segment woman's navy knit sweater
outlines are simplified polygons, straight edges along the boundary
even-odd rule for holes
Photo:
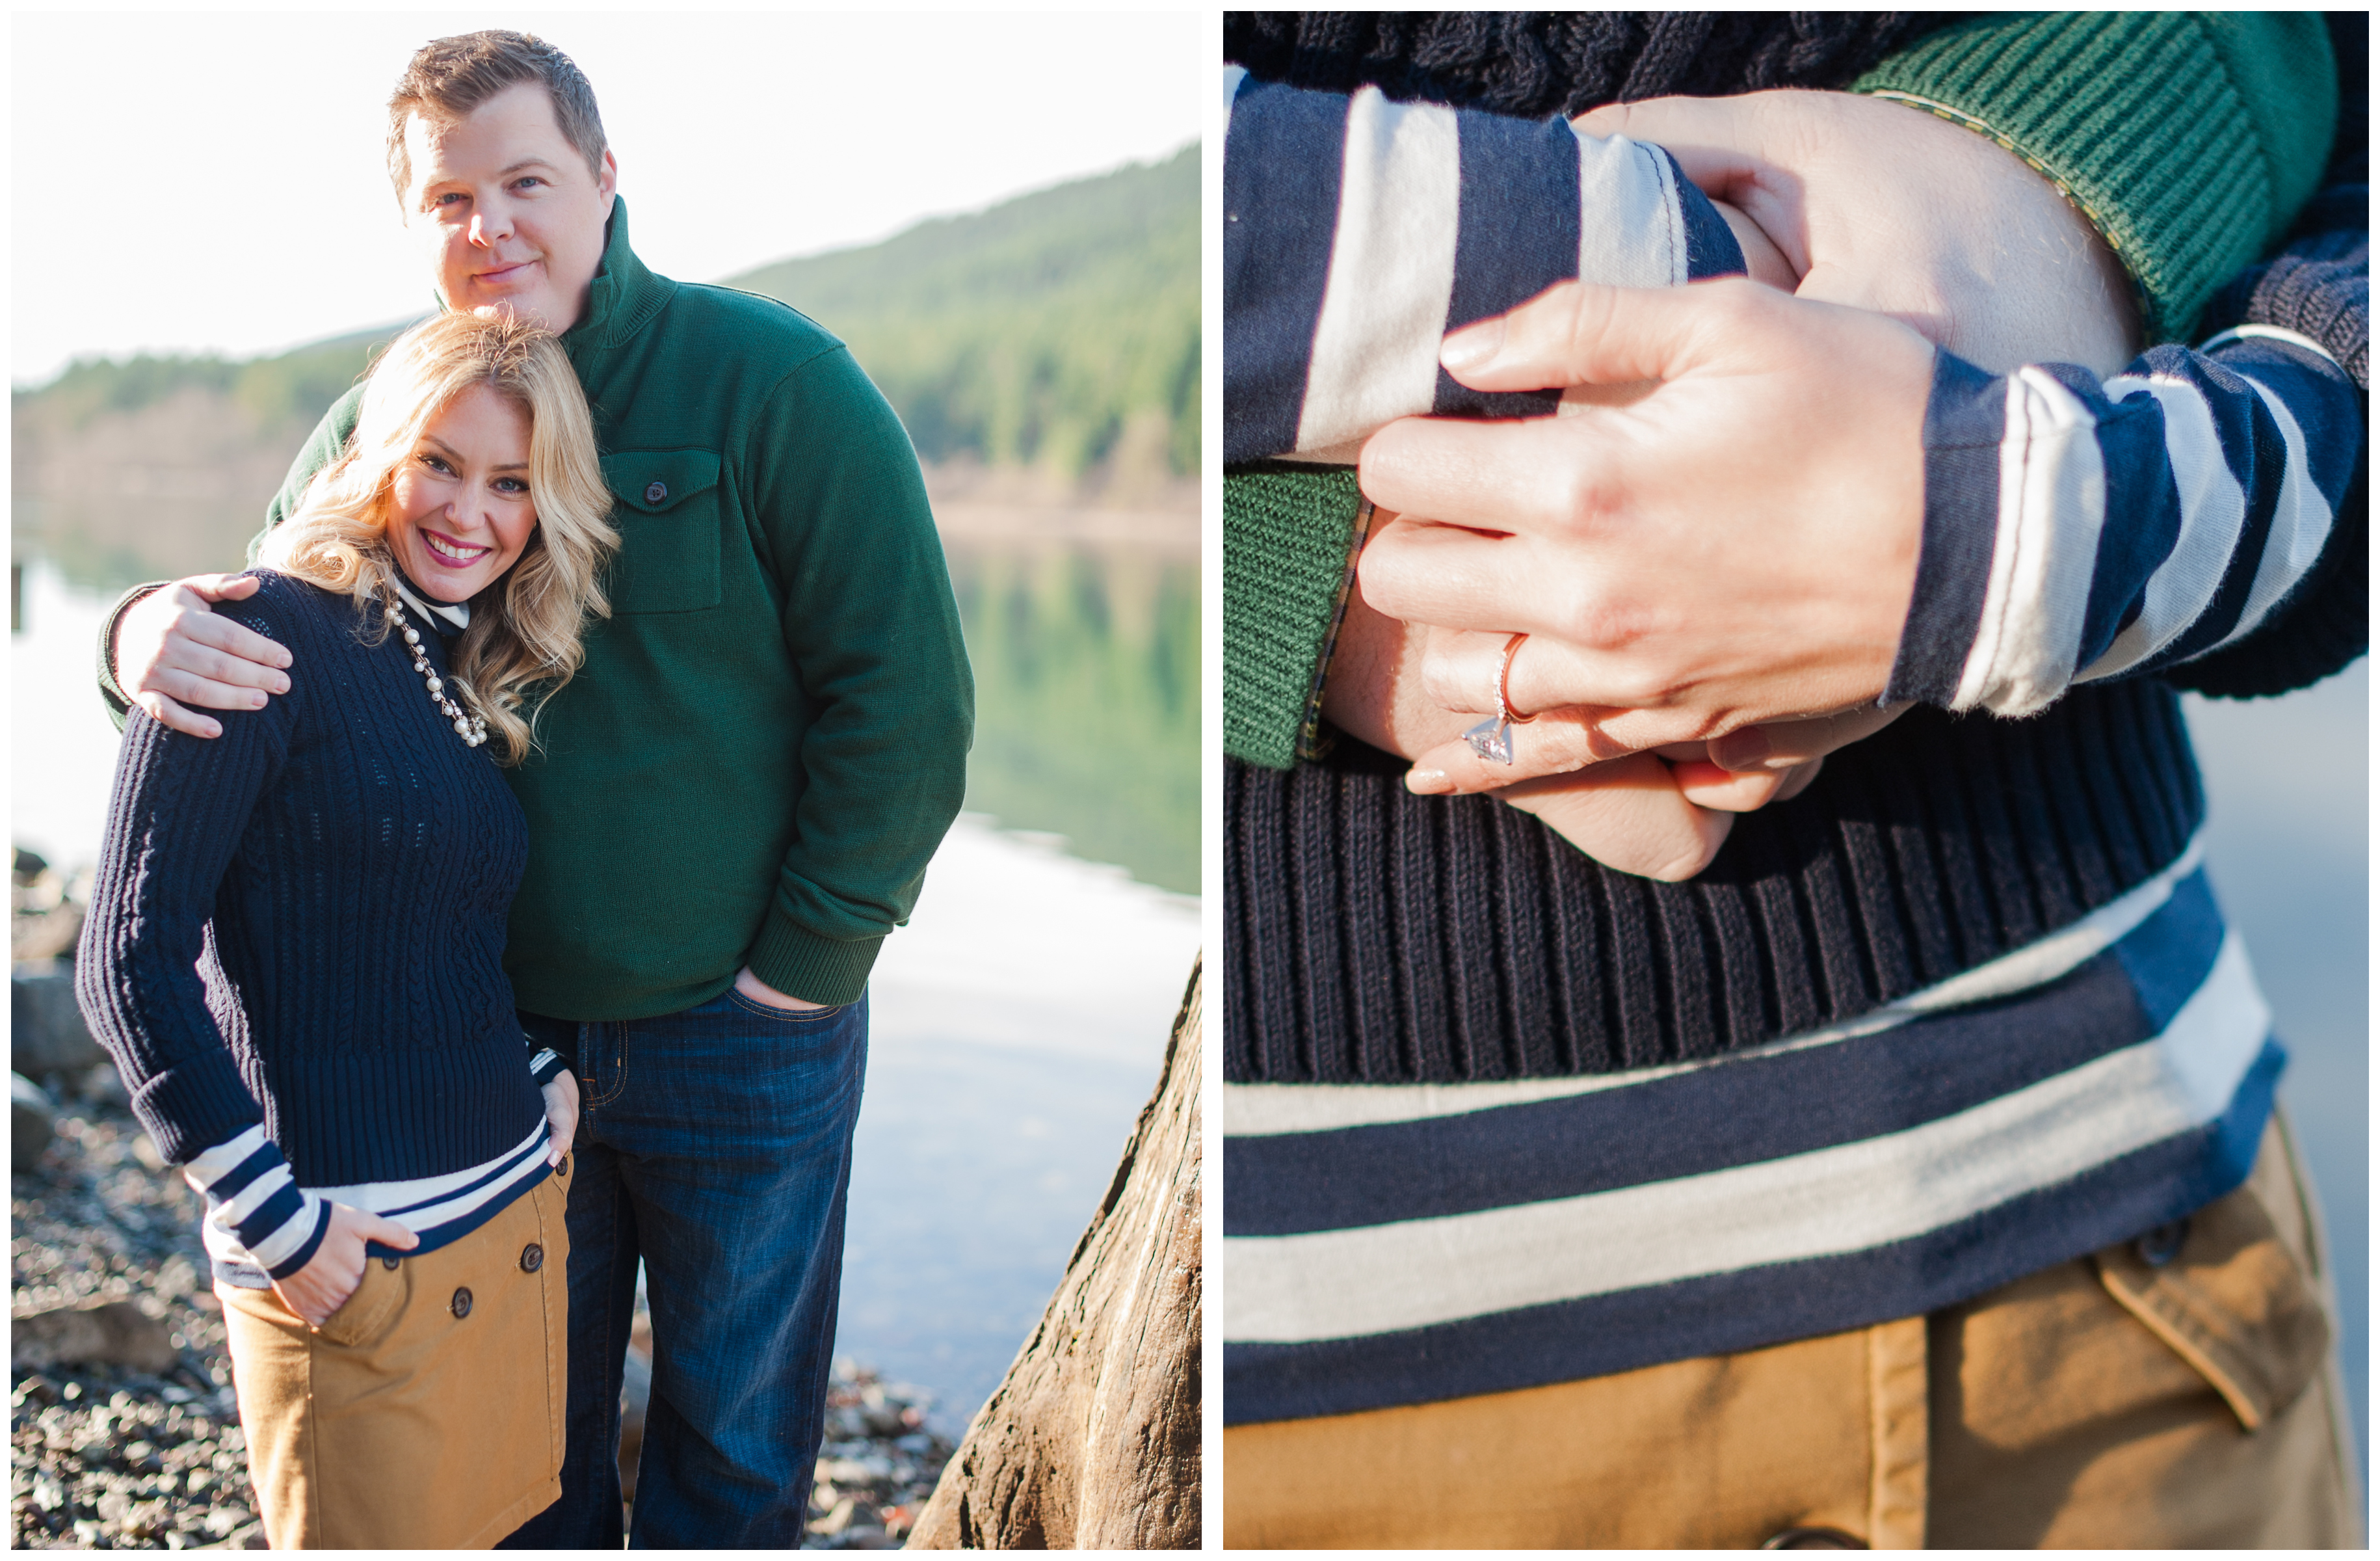
[[[428,1249],[464,1235],[547,1173],[540,1078],[554,1065],[530,1061],[503,966],[508,909],[527,860],[523,814],[487,751],[466,747],[431,697],[400,635],[379,636],[382,609],[261,569],[255,595],[216,611],[289,649],[291,689],[257,711],[223,712],[219,738],[190,738],[136,713],[128,723],[78,970],[79,998],[94,1032],[116,1059],[142,1126],[208,1198],[207,1243],[219,1276],[255,1286],[294,1273],[314,1255],[329,1214],[324,1193],[408,1225]],[[412,614],[432,663],[445,676],[445,649],[427,614]]]

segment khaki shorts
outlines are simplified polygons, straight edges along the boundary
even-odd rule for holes
[[[1755,1547],[1794,1529],[1828,1529],[1871,1547],[2348,1547],[2360,1544],[2359,1508],[2329,1320],[2335,1309],[2313,1203],[2277,1117],[2246,1186],[2169,1230],[2045,1271],[1945,1311],[1740,1354],[1691,1360],[1553,1386],[1352,1415],[1233,1427],[1225,1433],[1225,1545],[1232,1547]]]
[[[310,1328],[272,1292],[219,1284],[253,1482],[272,1548],[486,1549],[558,1498],[564,1453],[567,1287],[564,1177],[547,1178],[463,1239],[391,1267],[371,1258],[357,1292],[319,1328]]]

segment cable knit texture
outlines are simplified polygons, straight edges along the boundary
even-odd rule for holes
[[[1600,104],[1673,94],[1717,95],[1791,86],[1840,85],[1906,42],[1959,18],[1957,13],[1544,12],[1226,12],[1223,56],[1257,77],[1340,92],[1375,84],[1391,98],[1430,101],[1520,116],[1576,116]]]
[[[133,1110],[168,1160],[179,1163],[261,1120],[302,1187],[339,1186],[438,1175],[490,1161],[534,1132],[543,1110],[502,964],[507,910],[527,860],[523,814],[486,750],[468,750],[436,709],[401,641],[361,642],[354,603],[287,577],[259,570],[260,591],[216,611],[290,649],[292,689],[258,711],[224,713],[218,739],[186,738],[137,713],[128,721],[77,975],[83,1010],[133,1091]],[[443,648],[425,631],[433,661],[443,672]]]

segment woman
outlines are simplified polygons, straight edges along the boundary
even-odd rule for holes
[[[219,740],[191,740],[137,713],[128,720],[78,977],[83,1011],[119,1065],[144,1128],[206,1200],[204,1235],[226,1322],[253,1478],[273,1546],[489,1546],[559,1495],[565,1332],[564,1196],[577,1089],[556,1057],[526,1046],[502,963],[507,912],[526,859],[525,823],[498,770],[531,753],[537,704],[577,667],[585,616],[608,611],[597,578],[615,538],[583,392],[555,339],[522,323],[450,313],[400,336],[371,374],[354,439],[267,544],[252,595],[223,609],[291,651],[290,690],[257,710],[225,713]]]

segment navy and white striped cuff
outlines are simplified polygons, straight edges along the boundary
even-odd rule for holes
[[[2256,630],[2313,570],[2329,538],[2362,440],[2353,384],[2319,345],[2271,329],[2244,329],[2208,342],[2209,354],[2161,346],[2105,384],[2072,365],[2034,365],[1998,377],[1940,353],[1925,419],[1926,504],[1918,581],[1886,696],[2018,717],[2045,708],[2074,683],[2150,672],[2211,652]]]
[[[204,1240],[211,1253],[221,1248],[237,1248],[249,1264],[276,1279],[289,1276],[311,1260],[328,1226],[329,1208],[317,1194],[298,1188],[286,1161],[260,1123],[190,1159],[184,1166],[185,1179],[205,1199]]]
[[[1549,414],[1560,401],[1556,392],[1478,393],[1458,384],[1439,366],[1439,346],[1447,332],[1511,309],[1564,279],[1648,288],[1744,270],[1742,250],[1723,220],[1661,148],[1620,138],[1584,137],[1563,119],[1524,120],[1432,104],[1393,103],[1374,87],[1343,96],[1250,80],[1235,67],[1228,73],[1224,185],[1226,462],[1293,455],[1305,460],[1350,464],[1362,439],[1395,418],[1421,414],[1508,417]]]
[[[533,1129],[515,1146],[478,1165],[431,1177],[298,1189],[277,1148],[262,1138],[261,1126],[189,1164],[185,1175],[208,1196],[210,1207],[201,1231],[217,1278],[255,1289],[297,1272],[315,1254],[334,1201],[381,1215],[416,1234],[419,1244],[401,1254],[371,1242],[367,1250],[377,1256],[418,1255],[467,1236],[552,1172],[546,1159],[550,1140],[548,1124],[540,1115]],[[218,1203],[216,1191],[200,1184],[197,1171],[212,1155],[229,1153],[252,1136],[270,1155],[282,1187],[306,1205],[308,1224],[293,1215],[280,1226],[268,1226],[265,1208],[239,1218],[243,1199]]]

